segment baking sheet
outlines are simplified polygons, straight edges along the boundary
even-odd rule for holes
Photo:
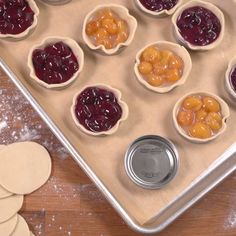
[[[135,56],[139,49],[149,43],[159,40],[167,40],[175,42],[172,34],[170,17],[158,19],[147,16],[136,8],[134,1],[116,0],[111,2],[122,4],[129,8],[132,15],[138,19],[138,29],[133,43],[124,51],[118,55],[110,57],[103,56],[91,51],[85,46],[81,36],[83,20],[88,11],[97,5],[103,3],[110,3],[110,1],[94,0],[74,0],[68,5],[53,7],[37,2],[40,9],[39,25],[33,34],[25,40],[17,42],[0,41],[0,55],[14,70],[21,80],[62,131],[69,140],[78,150],[84,159],[128,213],[141,224],[148,222],[172,201],[202,173],[236,140],[236,125],[233,121],[236,117],[235,108],[228,98],[224,88],[224,75],[228,62],[236,52],[236,47],[233,43],[235,39],[235,25],[234,27],[236,5],[233,0],[225,2],[218,0],[211,1],[222,8],[226,17],[226,33],[223,43],[215,50],[208,52],[191,52],[193,63],[193,69],[185,85],[167,94],[160,95],[149,91],[140,85],[135,78],[133,70]],[[47,90],[34,84],[30,83],[29,72],[26,63],[27,55],[31,46],[41,41],[44,37],[54,35],[73,37],[83,47],[85,54],[85,65],[84,70],[76,82],[65,90],[57,91]],[[147,134],[157,134],[171,139],[177,146],[180,156],[180,169],[175,179],[167,186],[160,190],[144,190],[132,183],[126,175],[123,163],[125,151],[130,143],[139,136]],[[178,135],[172,123],[171,111],[176,101],[184,94],[195,90],[202,90],[216,93],[226,100],[230,106],[231,116],[228,120],[228,129],[220,138],[210,143],[202,145],[192,144]],[[130,115],[127,121],[122,123],[117,133],[108,137],[93,137],[83,134],[75,126],[70,116],[70,108],[73,96],[82,86],[99,82],[106,83],[121,90],[123,94],[123,100],[127,102],[130,109]]]

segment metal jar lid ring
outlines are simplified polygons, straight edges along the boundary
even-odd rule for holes
[[[179,160],[178,153],[173,143],[167,139],[160,136],[152,135],[148,135],[139,138],[132,143],[128,149],[125,156],[125,168],[128,175],[134,183],[144,188],[153,189],[158,189],[164,186],[172,180],[176,174],[178,169],[179,164]]]

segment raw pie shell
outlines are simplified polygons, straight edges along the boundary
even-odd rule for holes
[[[83,25],[83,29],[82,33],[83,39],[89,48],[93,50],[97,50],[107,55],[112,55],[117,53],[120,52],[120,49],[129,45],[130,45],[134,38],[135,33],[137,28],[137,21],[134,17],[130,15],[128,9],[121,5],[115,4],[102,4],[104,5],[99,5],[96,7],[90,12],[89,12],[85,18]],[[119,17],[126,21],[129,27],[129,35],[128,39],[124,42],[119,44],[114,48],[110,49],[106,49],[104,45],[99,45],[97,46],[93,44],[90,38],[86,33],[86,25],[96,12],[104,8],[108,8],[112,10],[116,13],[117,13]]]
[[[230,96],[236,101],[236,90],[235,92],[231,85],[230,82],[230,74],[233,68],[234,69],[236,66],[236,57],[234,57],[229,63],[225,76],[225,83],[226,89]]]
[[[68,86],[77,79],[77,78],[83,69],[84,65],[84,55],[83,51],[79,45],[72,39],[67,37],[53,36],[45,38],[40,44],[35,45],[31,48],[29,53],[28,55],[28,59],[27,63],[30,70],[30,76],[33,80],[33,81],[46,88],[51,89],[58,89],[63,88]],[[58,42],[60,41],[68,45],[73,52],[79,64],[79,68],[69,80],[63,83],[57,84],[49,84],[41,80],[36,76],[32,60],[32,55],[34,50],[37,49],[44,49],[47,45],[52,44]]]
[[[228,106],[226,102],[218,96],[214,94],[207,92],[199,92],[195,91],[197,92],[192,92],[185,95],[177,101],[175,105],[172,113],[174,125],[179,134],[181,135],[188,140],[195,143],[205,143],[211,141],[215,139],[219,136],[224,133],[227,127],[226,121],[227,119],[230,115],[230,111]],[[177,120],[177,116],[179,108],[184,100],[186,98],[193,95],[200,95],[212,97],[218,101],[221,107],[222,121],[222,126],[221,128],[216,134],[209,138],[205,139],[195,138],[188,135],[181,127],[178,123]]]
[[[176,10],[182,3],[182,0],[178,0],[177,4],[172,8],[168,10],[166,9],[159,11],[152,11],[144,7],[140,1],[141,0],[135,0],[136,5],[144,12],[153,16],[158,16],[156,17],[164,16],[168,16],[173,14]]]
[[[209,2],[198,0],[191,0],[193,1],[188,1],[188,2],[177,9],[177,10],[172,17],[172,22],[174,29],[174,34],[177,40],[182,44],[190,49],[195,50],[210,50],[218,46],[222,41],[224,36],[225,28],[225,20],[224,15],[220,9],[213,4]],[[221,31],[218,37],[215,41],[210,44],[203,46],[194,45],[185,40],[180,33],[177,25],[177,21],[178,17],[182,14],[183,11],[194,6],[204,7],[214,13],[219,20],[221,24]]]
[[[127,104],[121,100],[121,93],[119,90],[112,87],[108,85],[102,84],[92,84],[94,85],[89,85],[84,87],[78,92],[75,95],[73,99],[73,103],[71,107],[71,113],[73,120],[78,128],[84,132],[85,133],[93,136],[106,135],[110,135],[115,133],[118,129],[121,122],[127,119],[129,111]],[[115,96],[117,99],[119,105],[121,106],[122,110],[122,115],[120,119],[116,124],[115,126],[114,126],[110,129],[106,131],[98,132],[94,132],[87,130],[84,126],[80,124],[76,117],[75,112],[75,106],[77,101],[77,97],[87,88],[89,88],[90,87],[97,87],[113,92]]]
[[[192,68],[192,64],[191,57],[187,50],[184,47],[174,43],[166,41],[159,41],[150,44],[146,46],[139,51],[136,56],[136,62],[134,68],[135,73],[136,77],[139,82],[150,90],[160,93],[166,93],[181,85],[183,85],[187,79],[190,73]],[[156,87],[151,85],[144,79],[142,74],[140,73],[138,69],[138,65],[140,64],[140,58],[143,51],[150,46],[153,46],[159,49],[163,50],[169,50],[173,52],[175,54],[182,58],[184,65],[183,73],[180,79],[174,83],[173,83],[169,85],[158,86]]]
[[[3,38],[1,39],[7,38],[5,39],[9,38],[9,39],[11,38],[17,40],[24,39],[27,35],[28,37],[29,33],[35,29],[38,23],[39,10],[34,0],[27,0],[27,3],[28,1],[30,7],[35,14],[34,15],[34,19],[32,25],[26,29],[26,30],[19,34],[0,34],[0,39]]]

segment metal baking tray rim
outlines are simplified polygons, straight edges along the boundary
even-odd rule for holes
[[[236,168],[236,142],[231,146],[205,171],[196,179],[192,182],[190,186],[165,208],[161,210],[159,214],[154,219],[154,221],[179,204],[182,206],[176,209],[173,214],[169,216],[162,222],[154,226],[142,225],[138,224],[125,210],[118,201],[111,193],[95,173],[91,169],[72,145],[66,138],[58,127],[54,123],[30,93],[20,81],[14,73],[4,61],[1,57],[0,59],[0,66],[6,74],[21,92],[44,121],[62,144],[67,149],[74,159],[80,166],[87,175],[95,184],[109,202],[116,210],[131,229],[140,233],[147,234],[152,234],[160,232],[205,195],[233,172]],[[185,202],[181,204],[182,199],[192,195],[190,194],[193,193],[193,196]],[[213,178],[209,184],[204,187],[204,182],[212,178]],[[193,192],[199,188],[200,188],[198,192]],[[213,176],[216,172],[217,176]],[[203,186],[202,190],[199,186]]]

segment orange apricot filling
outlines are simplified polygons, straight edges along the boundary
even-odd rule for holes
[[[221,106],[217,100],[209,96],[196,95],[192,95],[185,98],[180,107],[177,114],[177,122],[187,134],[191,137],[202,139],[206,139],[211,137],[215,135],[222,127],[222,120],[223,118],[221,112]]]
[[[128,39],[129,35],[129,30],[127,22],[120,18],[115,12],[108,8],[107,8],[97,12],[95,16],[86,24],[86,30],[85,28],[86,33],[91,39],[93,43],[97,46],[99,45],[103,45],[106,49],[110,49],[115,48],[118,44],[123,43]]]
[[[184,64],[182,58],[175,54],[171,51],[167,50],[160,50],[156,47],[150,46],[143,51],[140,57],[140,64],[138,65],[138,69],[140,73],[147,82],[151,85],[157,87],[163,85],[165,85],[172,84],[181,79],[183,72]]]

